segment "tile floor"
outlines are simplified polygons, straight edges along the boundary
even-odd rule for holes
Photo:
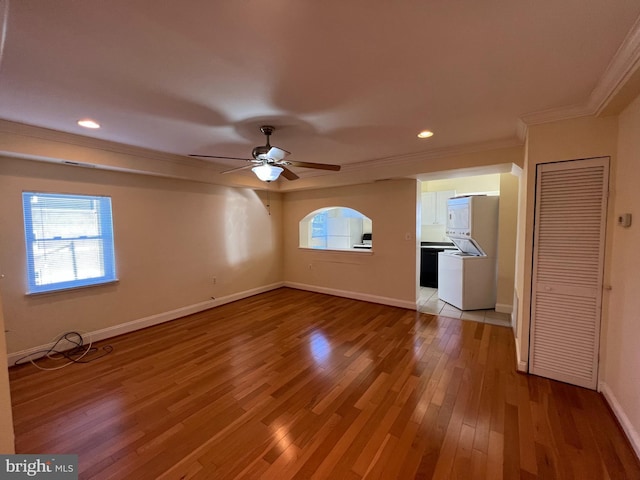
[[[426,287],[420,287],[420,294],[418,310],[423,313],[428,313],[437,314],[453,318],[458,318],[465,320],[480,322],[501,326],[511,326],[511,319],[509,314],[498,312],[494,310],[484,310],[462,311],[447,303],[439,299],[437,293],[437,289]]]

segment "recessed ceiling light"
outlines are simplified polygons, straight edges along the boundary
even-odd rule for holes
[[[82,119],[77,122],[78,125],[83,127],[92,129],[96,129],[100,128],[100,124],[99,124],[93,120],[89,119]]]
[[[420,138],[428,138],[433,136],[435,134],[431,131],[427,130],[422,130],[417,136]]]

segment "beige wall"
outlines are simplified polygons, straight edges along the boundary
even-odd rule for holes
[[[617,128],[617,117],[583,117],[574,119],[528,127],[524,172],[524,189],[520,197],[521,209],[519,218],[521,225],[518,235],[518,273],[519,279],[515,282],[519,303],[516,330],[519,368],[525,368],[528,357],[530,309],[531,301],[531,265],[533,253],[533,230],[536,165],[550,162],[606,156],[611,156],[612,174],[615,168]],[[605,284],[608,280],[606,267],[605,269]],[[606,323],[605,317],[602,323]]]
[[[2,305],[2,296],[0,293],[0,454],[10,454],[15,453],[14,432],[10,394],[7,360],[7,354],[5,336],[5,326]]]
[[[610,198],[614,214],[632,213],[634,218],[630,228],[613,227],[611,236],[610,263],[611,274],[606,335],[603,342],[604,354],[602,358],[604,365],[601,381],[605,384],[606,393],[618,403],[619,407],[625,414],[631,428],[627,433],[635,437],[635,446],[640,456],[640,378],[638,374],[640,363],[640,323],[637,318],[640,311],[640,263],[638,249],[640,242],[640,196],[638,189],[640,182],[640,170],[638,161],[640,153],[640,96],[620,115],[619,123],[618,154],[614,185]]]
[[[49,343],[59,334],[71,330],[94,331],[207,302],[213,297],[220,298],[282,281],[281,194],[271,193],[270,216],[265,194],[248,189],[239,189],[185,181],[28,161],[2,158],[0,162],[0,214],[3,224],[0,234],[0,265],[3,276],[4,315],[7,331],[7,346],[10,353]],[[21,196],[22,190],[107,195],[112,196],[118,284],[36,296],[26,296],[25,248]]]
[[[498,256],[497,275],[496,310],[506,313],[512,313],[515,281],[516,239],[518,216],[518,177],[510,173],[500,174],[499,181],[500,198],[499,213]]]
[[[285,193],[284,198],[284,243],[285,255],[284,277],[287,281],[321,291],[331,289],[334,293],[353,292],[373,301],[380,298],[396,300],[398,305],[415,306],[417,295],[417,267],[418,242],[416,238],[417,222],[416,218],[419,187],[417,180],[392,180],[367,184]],[[343,206],[357,210],[373,220],[373,252],[342,252],[322,251],[299,248],[299,222],[309,213],[321,207]]]
[[[444,179],[422,181],[422,191],[426,192],[431,191],[455,190],[457,195],[473,194],[480,193],[498,193],[500,190],[500,180],[501,174],[497,174],[478,175],[466,177],[455,177]]]

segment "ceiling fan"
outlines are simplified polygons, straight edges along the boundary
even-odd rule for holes
[[[289,169],[288,166],[319,169],[335,171],[339,171],[341,167],[337,165],[283,160],[284,158],[291,153],[281,148],[270,145],[270,136],[276,128],[266,125],[260,127],[260,131],[266,136],[266,145],[255,147],[252,152],[253,159],[235,157],[191,154],[190,157],[211,158],[239,160],[249,162],[249,165],[219,172],[223,174],[250,168],[261,181],[270,182],[276,180],[281,173],[288,180],[295,180],[300,177]]]

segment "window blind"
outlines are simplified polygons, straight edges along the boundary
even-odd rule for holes
[[[110,197],[29,192],[23,192],[23,206],[27,259],[27,272],[28,284],[27,293],[32,294],[107,283],[116,280],[111,202]]]

